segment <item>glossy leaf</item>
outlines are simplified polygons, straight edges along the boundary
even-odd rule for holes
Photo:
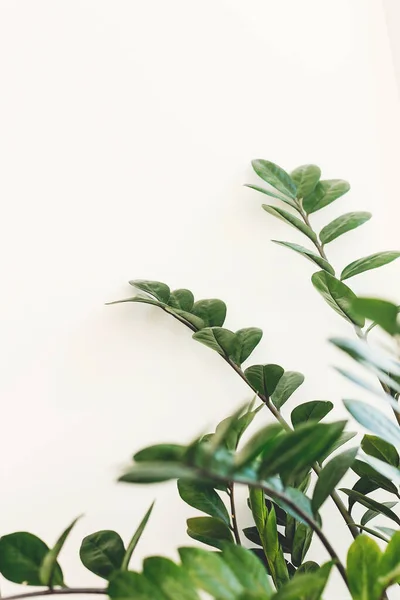
[[[234,352],[235,336],[233,331],[220,327],[207,327],[193,334],[193,339],[205,345],[215,351],[224,356],[229,356]]]
[[[302,404],[298,406],[292,411],[291,416],[291,421],[294,428],[295,428],[299,425],[308,421],[319,421],[323,419],[333,408],[333,403],[329,401],[310,401]]]
[[[204,328],[206,325],[203,319],[191,313],[177,308],[174,308],[167,306],[163,308],[166,312],[174,316],[180,320],[184,319],[183,320],[184,324],[188,326],[193,326],[190,328],[198,330]]]
[[[376,483],[378,487],[383,489],[391,493],[397,494],[397,488],[392,482],[390,478],[384,476],[371,465],[366,461],[376,461],[378,462],[388,469],[394,470],[395,468],[390,466],[386,463],[382,463],[375,458],[366,456],[362,456],[363,461],[359,460],[354,461],[352,466],[352,470],[361,478],[366,477],[371,481]],[[399,473],[397,469],[395,470]]]
[[[298,567],[302,564],[311,544],[312,539],[313,535],[313,530],[308,526],[302,523],[298,523],[295,530],[291,555],[291,560],[294,566]]]
[[[251,462],[263,452],[268,452],[270,448],[274,446],[276,438],[282,433],[282,426],[278,423],[274,423],[264,427],[255,433],[235,457],[235,463],[237,468],[240,468],[246,465],[250,465]]]
[[[133,553],[145,529],[154,507],[154,501],[150,506],[136,530],[132,537],[130,542],[125,553],[121,566],[121,570],[127,570]]]
[[[250,552],[242,547],[232,544],[222,544],[222,556],[224,561],[229,567],[238,579],[244,590],[248,590],[255,594],[263,594],[263,598],[269,598],[273,590],[271,585],[266,575],[264,567],[258,559]]]
[[[277,165],[269,161],[261,159],[256,159],[251,163],[254,170],[258,176],[280,192],[291,198],[295,198],[297,189],[295,184],[287,172]]]
[[[221,548],[221,542],[225,541],[234,542],[230,528],[222,521],[214,517],[195,517],[187,520],[187,534],[194,539],[217,548]]]
[[[254,365],[246,369],[244,373],[247,380],[253,388],[256,391],[262,395],[269,398],[274,392],[277,386],[277,385],[284,373],[284,370],[281,366],[273,364],[266,365]]]
[[[177,565],[169,559],[160,556],[150,557],[145,559],[143,565],[143,573],[145,577],[161,591],[165,600],[175,600],[178,598],[181,600],[201,600],[190,578],[183,567]],[[136,598],[136,594],[132,594],[132,599]]]
[[[312,279],[312,283],[316,289],[330,306],[340,315],[351,323],[361,327],[365,325],[365,319],[356,312],[353,306],[356,296],[350,288],[334,277],[323,271],[313,274]]]
[[[115,573],[111,580],[107,589],[107,595],[113,600],[126,600],[130,599],[141,600],[166,600],[165,596],[159,588],[146,578],[143,574],[130,571],[123,571]]]
[[[222,327],[226,317],[226,306],[224,302],[218,299],[206,299],[195,302],[191,311],[194,315],[202,319],[205,327]]]
[[[381,559],[379,566],[379,585],[384,589],[396,583],[400,583],[400,532],[396,532],[392,536],[390,541]]]
[[[0,571],[4,578],[15,583],[31,585],[32,586],[42,586],[43,584],[40,574],[40,569],[45,558],[49,552],[49,548],[43,541],[33,534],[26,532],[17,532],[0,537]],[[63,580],[62,571],[57,563],[54,571],[53,580],[53,585],[63,585]]]
[[[375,510],[380,513],[387,517],[395,522],[400,525],[400,519],[392,510],[388,508],[384,505],[354,490],[344,488],[340,491],[342,491],[350,497],[364,506],[369,509]]]
[[[168,305],[173,308],[188,312],[192,310],[194,303],[194,298],[193,294],[190,290],[186,289],[179,289],[172,291],[168,300]]]
[[[297,217],[285,210],[275,206],[263,204],[262,207],[265,211],[297,229],[307,236],[310,239],[314,242],[317,242],[317,237],[314,231],[307,225]]]
[[[354,302],[354,309],[361,315],[373,321],[392,336],[400,332],[400,324],[398,321],[399,307],[392,303],[385,300],[370,298],[357,298]]]
[[[133,458],[136,462],[144,462],[165,461],[169,462],[174,461],[180,461],[183,457],[186,449],[185,446],[174,444],[157,444],[142,449],[135,454]]]
[[[170,290],[169,286],[164,283],[159,282],[155,281],[143,280],[133,280],[128,283],[134,287],[150,295],[160,302],[163,303],[167,303],[170,297]]]
[[[226,523],[226,525],[230,526],[230,518],[227,510],[223,502],[220,497],[212,486],[202,483],[180,479],[177,483],[179,494],[183,501],[189,505],[213,517],[217,518]]]
[[[329,262],[314,252],[300,245],[293,243],[283,241],[275,240],[271,240],[275,243],[284,247],[286,247],[302,255],[309,260],[330,274],[335,276],[335,272],[333,268],[329,263]]]
[[[347,409],[356,421],[373,433],[385,439],[396,447],[400,448],[400,429],[387,417],[383,413],[372,406],[361,401],[355,400],[344,400],[344,403]]]
[[[264,194],[270,197],[272,197],[282,201],[296,210],[300,212],[294,200],[291,199],[283,195],[273,191],[256,185],[250,184],[243,184],[247,187],[254,190]]]
[[[385,479],[389,481],[390,486],[392,489],[388,490],[394,493],[399,496],[397,489],[400,484],[400,470],[399,468],[389,464],[386,462],[372,456],[365,455],[360,457],[365,462],[371,467],[379,474]],[[393,488],[396,488],[396,492]]]
[[[315,512],[317,512],[344,476],[353,463],[357,454],[358,448],[352,448],[342,453],[337,455],[323,467],[318,477],[314,491],[312,501],[312,505]]]
[[[382,512],[374,509],[370,509],[366,511],[362,517],[360,522],[362,526],[364,526],[369,522],[372,520]],[[386,508],[390,509],[396,506],[397,502],[396,501],[392,501],[390,502],[382,502],[382,506],[386,507]]]
[[[277,594],[273,596],[273,600],[320,600],[327,583],[333,563],[328,563],[324,565],[317,571],[309,573],[303,573],[297,574],[283,587],[279,590]]]
[[[395,447],[380,437],[375,436],[371,435],[365,435],[362,440],[361,447],[365,453],[369,455],[379,459],[395,467],[399,467],[399,455]]]
[[[233,349],[229,356],[238,366],[241,366],[249,357],[262,338],[263,333],[261,329],[253,327],[246,328],[236,331],[233,345]]]
[[[44,558],[40,570],[40,578],[44,586],[48,587],[52,587],[56,578],[58,577],[58,565],[57,560],[61,550],[64,546],[65,542],[71,531],[80,517],[77,517],[71,524],[61,535],[52,549],[50,549]]]
[[[105,579],[110,579],[110,577],[121,569],[125,554],[125,550],[123,542],[119,534],[114,531],[104,530],[88,535],[83,539],[80,550],[80,557],[83,564],[88,570]]]
[[[303,209],[309,214],[318,211],[331,203],[349,191],[350,187],[349,183],[343,180],[337,179],[331,180],[321,180],[316,186],[313,192],[308,196],[303,199]]]
[[[304,375],[298,372],[286,371],[279,380],[273,393],[271,399],[274,404],[279,410],[284,404],[297,389],[304,381]]]
[[[357,260],[351,263],[344,268],[341,274],[341,280],[344,280],[369,270],[381,267],[395,260],[400,256],[400,252],[394,251],[390,251],[386,252],[382,252],[370,255],[366,257]]]
[[[357,492],[361,493],[362,495],[366,495],[374,491],[380,487],[376,482],[372,481],[367,477],[361,477],[355,484],[352,489]],[[357,503],[357,499],[349,496],[348,507],[349,513],[351,513],[353,506]]]
[[[360,535],[354,541],[350,547],[347,557],[347,573],[349,586],[353,600],[380,600],[380,593],[377,581],[379,573],[379,565],[381,557],[381,552],[377,543],[366,535]]]
[[[321,230],[319,237],[323,245],[329,243],[345,233],[354,229],[365,223],[367,221],[373,216],[368,212],[349,212],[335,219]]]
[[[289,174],[297,187],[297,198],[300,199],[304,198],[310,195],[314,190],[320,179],[321,173],[320,168],[316,165],[310,164],[306,164],[298,167]]]

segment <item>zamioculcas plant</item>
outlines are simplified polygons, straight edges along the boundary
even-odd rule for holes
[[[221,299],[195,299],[190,289],[172,289],[165,283],[141,280],[129,282],[139,293],[121,302],[146,303],[164,311],[190,330],[194,339],[213,350],[246,382],[254,398],[216,426],[215,430],[185,444],[160,443],[137,451],[131,464],[119,479],[124,483],[139,484],[176,480],[181,500],[204,514],[187,519],[187,536],[204,546],[179,548],[179,563],[157,556],[145,559],[141,573],[129,569],[130,560],[152,512],[151,506],[127,546],[116,531],[103,530],[84,538],[79,552],[83,564],[106,582],[101,588],[68,588],[57,558],[74,522],[51,548],[33,534],[20,532],[4,535],[0,540],[0,571],[7,580],[43,588],[40,592],[25,592],[13,598],[44,594],[104,594],[115,600],[199,600],[203,591],[216,600],[319,600],[323,595],[332,569],[337,569],[347,589],[347,597],[356,600],[381,600],[387,597],[387,588],[400,585],[400,518],[396,511],[400,481],[400,413],[399,306],[385,300],[358,298],[347,283],[350,278],[393,261],[400,256],[398,251],[382,252],[354,260],[338,274],[328,256],[327,245],[370,219],[367,212],[348,212],[324,226],[318,234],[313,228],[310,216],[349,192],[350,185],[342,180],[321,180],[321,170],[315,165],[302,165],[290,174],[267,160],[254,160],[252,166],[264,184],[248,186],[272,199],[273,204],[263,204],[264,210],[304,234],[306,247],[287,241],[274,241],[308,259],[316,268],[311,282],[329,306],[350,324],[355,336],[351,339],[335,338],[330,341],[366,369],[367,379],[354,375],[351,370],[338,369],[341,374],[365,389],[389,412],[358,400],[343,400],[351,416],[367,431],[358,447],[345,421],[323,420],[335,409],[331,401],[310,401],[297,405],[288,417],[285,404],[303,383],[303,375],[275,364],[251,364],[250,356],[262,338],[262,330],[255,326],[232,331],[225,326],[227,307]],[[353,539],[344,562],[326,535],[319,509],[331,497]],[[254,525],[242,530],[236,515],[235,486],[246,486]],[[321,565],[306,558],[314,538],[318,538],[327,553]],[[241,438],[263,409],[272,413],[271,423]],[[352,489],[341,487],[341,480],[350,469],[358,478]],[[361,518],[354,519],[355,506],[366,508]],[[375,492],[388,494],[388,501],[378,501]],[[372,347],[369,342],[370,331],[376,340]]]

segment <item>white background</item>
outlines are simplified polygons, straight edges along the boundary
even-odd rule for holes
[[[128,279],[149,278],[192,289],[197,297],[220,297],[228,303],[227,327],[262,326],[265,337],[254,355],[254,362],[274,362],[306,374],[306,383],[284,410],[287,416],[297,401],[328,398],[337,404],[336,418],[344,415],[340,398],[361,393],[336,375],[331,366],[345,361],[325,342],[329,335],[352,335],[346,323],[328,309],[311,285],[312,264],[269,242],[273,238],[301,241],[299,235],[260,210],[264,199],[241,184],[256,180],[249,166],[251,158],[268,158],[289,170],[308,161],[321,165],[324,177],[350,179],[353,191],[313,219],[316,227],[347,210],[372,210],[375,219],[330,247],[330,259],[340,267],[365,254],[398,247],[399,202],[398,198],[399,104],[384,10],[379,0],[207,0],[203,1],[3,0],[0,5],[0,166],[2,291],[1,296],[1,492],[0,533],[29,529],[52,543],[64,527],[81,512],[86,513],[69,540],[61,559],[69,585],[96,584],[97,580],[78,563],[77,550],[82,536],[101,528],[116,528],[127,541],[152,499],[157,498],[156,510],[132,564],[138,568],[142,557],[153,553],[174,556],[176,547],[188,543],[184,519],[196,513],[178,499],[174,484],[141,488],[114,483],[135,449],[156,441],[186,441],[210,427],[250,396],[245,386],[214,353],[192,341],[187,330],[154,309],[136,304],[105,308],[104,302],[132,295]],[[351,282],[356,292],[381,294],[398,300],[399,264],[358,277]],[[326,529],[342,555],[351,540],[335,510],[328,504],[324,512]],[[346,598],[339,579],[334,578],[326,598]],[[243,525],[250,523],[243,497],[240,514]],[[322,561],[326,555],[317,547],[312,557]],[[4,582],[3,594],[14,587]]]

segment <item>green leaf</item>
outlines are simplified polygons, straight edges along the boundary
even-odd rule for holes
[[[325,424],[310,422],[300,426],[295,430],[277,438],[276,442],[268,453],[264,453],[259,472],[261,477],[264,478],[277,473],[281,475],[283,482],[301,472],[320,459],[321,455],[338,439],[344,428],[345,421],[335,423]]]
[[[191,579],[182,567],[177,565],[169,559],[156,556],[145,559],[143,565],[143,574],[150,582],[158,587],[165,595],[168,600],[199,600],[199,596],[193,585]],[[137,597],[133,594],[132,598]]]
[[[258,176],[280,192],[291,198],[296,198],[296,186],[289,174],[277,165],[269,161],[261,159],[256,159],[251,163],[254,170]]]
[[[249,488],[249,497],[250,507],[254,520],[256,526],[259,532],[264,532],[268,516],[268,512],[267,507],[265,502],[265,498],[263,490],[256,488]]]
[[[321,230],[319,238],[322,244],[326,244],[329,243],[345,233],[354,229],[363,224],[371,218],[372,214],[368,212],[349,212],[335,219]]]
[[[247,187],[254,190],[262,193],[270,197],[272,197],[282,201],[293,208],[299,212],[301,212],[300,211],[294,200],[292,200],[280,194],[253,184],[244,184],[246,188]]]
[[[320,570],[320,565],[317,563],[313,561],[307,561],[300,565],[297,571],[299,575],[303,573],[313,573]]]
[[[177,463],[159,462],[148,462],[144,463],[140,463],[129,468],[119,479],[120,482],[142,484],[157,483],[167,481],[172,479],[187,478],[195,477],[192,469]]]
[[[281,487],[277,489],[286,500],[291,502],[290,506],[283,498],[274,498],[274,502],[288,514],[298,521],[308,525],[303,519],[303,516],[296,511],[292,506],[293,503],[304,515],[304,513],[317,525],[312,509],[310,499],[302,492],[298,489],[290,487],[283,488],[281,480],[278,480]],[[268,486],[273,488],[274,486],[272,480],[268,479]]]
[[[241,468],[246,465],[248,465],[258,456],[263,452],[268,452],[269,448],[274,445],[276,439],[282,431],[282,427],[279,423],[275,423],[266,426],[254,434],[240,452],[235,455],[235,463],[237,468]]]
[[[128,283],[138,289],[144,292],[149,294],[157,300],[162,303],[167,303],[170,297],[170,290],[169,286],[164,283],[159,282],[155,281],[141,280],[133,280]]]
[[[179,289],[172,291],[168,300],[168,305],[173,308],[188,312],[192,310],[194,303],[194,298],[193,294],[190,290],[186,289]]]
[[[132,537],[130,542],[125,553],[121,566],[121,570],[127,570],[133,553],[144,531],[152,512],[154,505],[154,501],[150,506],[136,530]]]
[[[381,512],[374,509],[370,509],[366,511],[362,517],[360,522],[362,526],[364,526],[373,519],[380,514],[381,514]],[[396,501],[392,501],[390,502],[383,502],[382,505],[389,509],[393,508],[397,503]]]
[[[193,339],[205,345],[215,351],[224,356],[230,356],[234,350],[235,334],[230,330],[219,327],[207,327],[193,334]]]
[[[0,571],[4,578],[15,583],[39,586],[43,585],[40,575],[40,569],[43,562],[49,551],[48,547],[43,541],[33,534],[26,532],[18,532],[0,537]],[[53,585],[63,585],[63,580],[62,571],[57,563],[54,573],[53,580]]]
[[[215,547],[217,548],[221,548],[221,542],[225,541],[234,542],[230,528],[224,522],[217,518],[213,517],[195,517],[187,520],[187,534],[192,538],[196,540]]]
[[[353,487],[353,490],[362,494],[363,495],[369,494],[379,488],[379,485],[375,482],[366,477],[361,477],[356,483]],[[349,497],[348,507],[349,512],[350,514],[354,505],[357,501],[355,498]]]
[[[205,327],[222,327],[226,317],[226,310],[227,312],[226,304],[222,301],[218,299],[206,299],[195,302],[191,311],[194,315],[202,319]]]
[[[185,446],[174,444],[157,444],[145,448],[137,452],[133,457],[136,462],[147,462],[162,461],[173,462],[182,460],[186,450]]]
[[[372,406],[363,402],[355,400],[344,400],[344,405],[356,421],[373,433],[387,440],[387,441],[395,446],[400,448],[400,428],[396,425],[380,411],[376,409]]]
[[[263,204],[262,207],[265,211],[299,230],[315,243],[317,241],[317,237],[314,231],[307,225],[297,217],[283,209],[270,205]]]
[[[380,474],[390,482],[390,485],[396,487],[396,493],[393,489],[388,491],[390,491],[400,497],[397,489],[400,484],[400,469],[372,456],[365,455],[360,457],[371,466],[375,469],[374,470]]]
[[[281,366],[273,364],[269,364],[267,365],[254,365],[246,369],[244,373],[247,380],[253,388],[256,391],[262,395],[269,398],[274,392],[279,381],[284,374],[284,370]]]
[[[177,308],[173,308],[168,306],[164,307],[164,311],[174,316],[176,315],[181,318],[187,323],[184,324],[188,323],[197,329],[201,329],[205,326],[205,322],[200,318],[196,316],[191,313]]]
[[[378,527],[377,525],[376,529],[377,529],[383,533],[389,538],[390,538],[398,531],[391,528],[383,527]]]
[[[53,548],[49,550],[43,560],[40,570],[40,578],[44,586],[52,588],[55,583],[55,579],[59,579],[58,566],[57,560],[60,552],[65,543],[65,542],[71,531],[80,517],[77,517],[71,524],[61,535]]]
[[[222,554],[203,550],[199,548],[179,548],[179,552],[183,566],[197,587],[203,590],[218,600],[237,600],[238,595],[244,590],[236,575],[223,559]]]
[[[379,565],[381,557],[381,552],[377,543],[373,540],[365,535],[360,535],[354,541],[350,547],[347,557],[347,572],[349,587],[353,600],[380,600],[380,594],[377,583],[379,571]]]
[[[143,303],[148,304],[159,307],[163,307],[165,305],[164,304],[160,302],[149,297],[138,295],[136,295],[136,296],[120,300],[105,303],[107,304],[105,305],[113,305],[123,303]]]
[[[319,421],[323,419],[333,408],[333,403],[329,401],[310,401],[302,404],[298,406],[292,411],[291,416],[291,421],[294,428],[295,428],[299,425],[308,421]]]
[[[384,515],[395,522],[400,525],[400,520],[398,516],[391,510],[384,505],[360,493],[350,489],[342,488],[341,491],[347,494],[351,498],[358,502],[367,508],[374,510]]]
[[[250,591],[255,594],[264,594],[262,598],[269,598],[273,590],[266,574],[265,569],[259,559],[250,551],[240,546],[224,543],[222,546],[222,554],[224,562],[229,566],[240,582],[244,589]]]
[[[396,375],[400,375],[400,363],[392,359],[392,357],[385,354],[376,348],[372,348],[363,340],[351,340],[340,338],[331,338],[330,341],[341,350],[366,367],[374,367],[380,371]]]
[[[392,535],[391,539],[381,559],[379,566],[379,583],[383,590],[396,583],[400,583],[400,532],[398,531]]]
[[[369,298],[357,298],[354,302],[354,308],[358,313],[366,318],[370,319],[391,335],[394,335],[400,332],[400,325],[398,322],[399,307],[392,303],[384,300]]]
[[[328,205],[349,191],[350,187],[349,183],[343,180],[335,179],[331,180],[321,180],[316,186],[313,192],[308,196],[303,199],[303,209],[309,214],[321,209]]]
[[[122,568],[125,552],[124,544],[119,534],[114,531],[108,530],[104,530],[88,535],[83,539],[80,550],[80,558],[83,564],[88,570],[105,579],[108,579]]]
[[[320,168],[318,166],[311,164],[305,164],[307,165],[302,165],[292,171],[290,175],[292,179],[297,187],[297,198],[300,199],[304,198],[310,195],[314,190],[320,180],[321,172]]]
[[[298,253],[303,255],[309,260],[330,274],[335,276],[335,271],[328,261],[323,258],[312,251],[300,245],[293,243],[283,241],[275,240],[271,240],[277,244],[289,248]]]
[[[304,381],[304,375],[298,372],[286,371],[279,380],[275,389],[271,397],[273,403],[279,410],[284,404],[297,389]]]
[[[249,358],[249,357],[262,338],[263,333],[261,329],[252,327],[239,330],[235,332],[234,347],[229,357],[239,366]]]
[[[271,574],[276,587],[279,588],[289,580],[289,575],[287,566],[284,557],[282,549],[279,542],[279,537],[275,510],[273,506],[272,506],[269,512],[264,531],[260,535],[263,542],[264,553],[265,553]]]
[[[389,492],[397,495],[397,488],[391,481],[392,472],[390,472],[389,479],[386,475],[384,476],[371,465],[369,461],[376,461],[380,467],[382,464],[384,468],[396,471],[398,480],[400,472],[395,468],[372,457],[362,456],[363,461],[355,460],[352,466],[352,470],[360,477],[368,477],[370,481],[372,481],[376,483],[378,487],[384,489]]]
[[[365,325],[365,319],[358,314],[353,307],[356,296],[350,288],[334,277],[323,271],[313,274],[312,278],[312,282],[315,288],[322,296],[329,305],[340,315],[351,323],[361,327]]]
[[[311,544],[312,539],[313,535],[313,530],[309,527],[302,523],[298,523],[296,527],[291,555],[291,560],[294,565],[298,567],[302,564]]]
[[[116,573],[112,578],[108,586],[107,593],[112,600],[166,600],[166,597],[160,589],[151,582],[142,574],[131,571],[122,571]]]
[[[344,476],[353,463],[357,454],[358,448],[352,448],[336,456],[324,466],[320,473],[313,493],[312,504],[314,511],[317,512]]]
[[[381,438],[376,436],[370,435],[365,435],[362,440],[361,447],[365,453],[369,455],[379,459],[395,467],[399,467],[399,455],[395,447]]]
[[[351,263],[344,268],[341,274],[341,280],[344,280],[366,271],[374,269],[385,265],[395,260],[400,256],[400,252],[394,251],[387,251],[374,254],[368,256],[357,260]]]
[[[320,463],[327,459],[331,454],[349,441],[354,438],[357,434],[356,432],[352,432],[344,431],[340,436],[332,445],[327,451],[328,452],[324,453],[320,459]]]
[[[273,596],[273,600],[320,600],[327,583],[333,563],[326,563],[317,571],[310,573],[305,573],[297,574],[283,587],[279,590],[277,594]]]
[[[212,486],[202,483],[180,479],[177,483],[179,494],[183,501],[189,505],[201,511],[226,523],[226,525],[230,526],[230,518],[227,510],[219,495],[217,493]]]

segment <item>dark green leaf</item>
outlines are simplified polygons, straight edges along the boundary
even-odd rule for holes
[[[122,571],[116,573],[112,578],[108,586],[107,593],[112,600],[166,600],[166,597],[160,589],[151,582],[142,574],[131,571]]]
[[[229,356],[234,352],[235,335],[233,331],[220,327],[207,327],[193,334],[193,339],[203,344],[222,355]]]
[[[289,174],[277,165],[269,161],[261,159],[252,160],[252,167],[258,176],[280,192],[291,198],[296,198],[296,186]]]
[[[337,313],[350,322],[362,328],[365,323],[365,319],[358,314],[353,307],[356,296],[350,288],[334,277],[323,271],[313,274],[312,279],[313,285],[326,301]]]
[[[400,447],[400,429],[387,417],[383,413],[372,406],[363,402],[355,400],[344,400],[344,403],[347,409],[356,421],[373,433],[385,439],[397,447]]]
[[[376,482],[372,481],[367,477],[361,477],[356,483],[353,487],[353,490],[362,494],[363,495],[369,494],[379,488],[379,486]],[[353,506],[357,502],[356,498],[350,497],[349,495],[349,504],[348,502],[349,513],[351,513]]]
[[[201,318],[196,316],[189,312],[176,308],[172,308],[167,306],[163,309],[167,312],[172,315],[176,315],[197,329],[201,329],[205,327],[205,322]]]
[[[293,506],[297,507],[302,513],[307,515],[310,519],[316,523],[312,508],[310,499],[302,492],[296,488],[288,487],[283,488],[280,479],[279,481],[281,488],[277,488],[277,491],[279,491],[287,501],[281,498],[274,498],[275,503],[279,505],[286,513],[298,521],[308,525],[303,519],[303,517]],[[273,483],[270,478],[268,481],[268,486],[274,488]],[[290,502],[290,504],[286,503]]]
[[[383,590],[396,583],[400,583],[400,532],[393,533],[393,535],[381,559],[379,566],[379,583]]]
[[[140,463],[129,468],[119,479],[120,482],[143,484],[156,483],[166,481],[173,479],[186,478],[190,478],[195,477],[191,468],[176,463],[160,462],[147,462],[145,463]]]
[[[293,545],[292,549],[291,558],[293,565],[299,567],[303,562],[309,548],[311,544],[313,534],[313,530],[309,527],[302,523],[298,523],[296,527],[293,541]]]
[[[332,445],[330,448],[328,448],[327,452],[323,454],[320,460],[321,463],[328,458],[331,454],[349,441],[354,438],[357,434],[356,432],[352,432],[344,431],[340,436]]]
[[[371,481],[375,482],[379,488],[385,489],[387,491],[391,493],[397,494],[397,487],[386,476],[382,476],[374,467],[367,463],[359,460],[355,460],[352,466],[352,470],[360,477],[367,477]],[[392,467],[386,463],[383,463],[384,466],[394,469],[394,467]],[[372,457],[363,457],[366,460]],[[376,459],[372,458],[372,460],[378,460]],[[380,460],[378,464],[381,464]],[[399,472],[396,467],[397,472]]]
[[[370,435],[365,435],[362,440],[361,447],[365,453],[369,455],[379,459],[393,466],[398,467],[399,465],[399,455],[395,447],[381,438],[376,436]]]
[[[275,240],[271,240],[277,244],[289,248],[298,253],[303,255],[309,260],[330,274],[334,276],[335,272],[333,268],[328,261],[312,251],[300,245],[293,243],[283,241]]]
[[[313,494],[312,505],[315,512],[317,512],[344,476],[353,463],[357,454],[358,448],[352,448],[342,453],[337,455],[329,462],[324,466],[319,475]]]
[[[248,382],[257,392],[266,397],[270,397],[274,392],[279,381],[283,375],[284,369],[278,365],[272,364],[267,365],[254,365],[246,369],[244,373]]]
[[[170,290],[169,286],[164,283],[159,282],[155,281],[141,280],[133,280],[128,283],[134,287],[140,290],[149,294],[157,300],[162,303],[167,303],[170,297]]]
[[[298,406],[292,411],[291,416],[291,421],[294,428],[295,428],[299,425],[308,421],[319,421],[323,419],[333,408],[333,403],[329,401],[310,401],[302,404]]]
[[[234,542],[230,528],[221,520],[213,517],[195,517],[187,520],[187,532],[189,536],[196,540],[215,547],[217,548],[221,548],[221,542],[225,541]]]
[[[204,300],[200,300],[195,303],[191,311],[194,315],[202,319],[205,327],[222,327],[225,320],[227,307],[224,302],[218,299],[206,299]]]
[[[279,380],[273,393],[271,399],[274,404],[279,410],[284,404],[296,390],[304,381],[304,375],[298,372],[286,371]]]
[[[137,462],[146,462],[163,461],[172,462],[176,461],[179,462],[183,458],[185,451],[185,446],[174,444],[157,444],[145,448],[136,453],[133,458]]]
[[[372,456],[365,455],[361,457],[361,458],[377,471],[381,475],[388,480],[394,483],[389,485],[396,487],[396,493],[392,488],[392,492],[399,496],[397,489],[398,486],[400,486],[400,469]]]
[[[40,575],[40,569],[43,562],[49,551],[48,546],[36,536],[27,532],[17,532],[0,537],[0,571],[4,578],[15,583],[37,586],[43,585]],[[57,563],[53,578],[53,585],[62,585],[63,581],[62,571]]]
[[[169,559],[156,556],[145,559],[143,565],[143,574],[150,582],[158,587],[165,595],[168,600],[199,600],[199,596],[197,592],[194,588],[193,584],[185,569],[177,565]],[[133,599],[137,596],[133,595]]]
[[[373,519],[380,514],[381,514],[381,512],[374,509],[370,509],[366,511],[362,517],[360,522],[362,526],[364,526]],[[392,507],[396,506],[397,502],[393,501],[391,502],[383,502],[382,505],[389,509],[394,508]]]
[[[274,446],[276,438],[282,431],[282,427],[279,423],[275,423],[266,426],[254,434],[240,452],[236,455],[235,460],[236,467],[240,468],[251,463],[259,455],[264,452],[268,452],[270,448]]]
[[[265,211],[299,230],[315,243],[317,241],[317,237],[314,231],[307,225],[297,217],[285,210],[275,206],[263,204],[262,207]]]
[[[345,493],[350,497],[364,506],[369,509],[375,510],[380,513],[384,515],[395,522],[400,525],[400,520],[398,516],[391,510],[382,504],[354,490],[344,488],[341,490]]]
[[[263,333],[261,329],[252,327],[239,330],[235,332],[234,347],[229,357],[239,366],[249,357],[262,338]]]
[[[180,496],[185,503],[213,517],[215,517],[223,521],[230,527],[230,520],[228,512],[224,504],[219,496],[213,488],[209,485],[202,483],[180,479],[177,483]]]
[[[243,529],[243,533],[248,540],[257,545],[262,546],[262,542],[260,536],[260,535],[256,526],[251,526],[253,527],[248,527]]]
[[[62,534],[57,541],[54,547],[50,549],[44,558],[40,570],[40,578],[44,586],[51,587],[55,584],[55,580],[58,576],[58,565],[57,560],[60,552],[64,544],[72,529],[80,517],[77,517],[71,524]]]
[[[285,586],[281,588],[275,596],[273,596],[273,600],[320,600],[327,583],[333,563],[328,563],[324,565],[317,571],[309,573],[304,573],[296,574]]]
[[[373,321],[392,336],[400,332],[400,325],[398,322],[399,307],[392,303],[385,300],[370,298],[357,298],[354,302],[354,309],[359,312],[359,314]]]
[[[270,197],[272,197],[280,200],[300,212],[298,207],[296,205],[295,201],[288,198],[278,193],[271,191],[273,190],[266,189],[256,185],[250,184],[243,184],[246,185],[244,186],[249,188],[262,193]]]
[[[152,512],[154,505],[154,501],[150,506],[139,525],[134,534],[128,546],[123,559],[121,567],[122,570],[127,570],[133,553],[144,531]]]
[[[138,295],[136,296],[120,300],[109,302],[105,304],[108,305],[113,305],[123,303],[141,303],[148,304],[159,307],[165,306],[163,304],[156,300],[149,297]]]
[[[303,199],[303,209],[309,214],[321,209],[328,205],[349,191],[350,187],[349,183],[343,180],[336,179],[332,180],[321,180],[316,186],[314,190],[310,195]]]
[[[311,164],[305,164],[307,165],[302,165],[292,171],[290,175],[297,187],[297,198],[302,199],[310,195],[314,190],[319,181],[321,175],[321,171],[319,167],[315,165]]]
[[[347,573],[349,585],[353,600],[379,600],[380,596],[377,581],[379,573],[379,565],[381,557],[381,552],[377,543],[366,535],[360,535],[354,541],[350,547],[347,557]]]
[[[395,260],[400,256],[400,252],[394,251],[389,251],[387,252],[382,252],[370,255],[366,257],[357,260],[351,263],[344,268],[341,274],[341,280],[344,280],[366,271],[374,269],[385,265]]]
[[[119,534],[114,531],[104,530],[89,535],[83,539],[80,550],[80,557],[83,564],[88,570],[105,579],[110,579],[111,576],[121,569],[123,563],[125,552],[124,544]]]
[[[335,219],[321,230],[320,235],[320,239],[323,244],[327,244],[343,234],[356,228],[368,221],[373,216],[368,212],[349,212]]]
[[[186,289],[178,289],[171,292],[168,302],[169,306],[175,309],[180,309],[180,310],[189,312],[192,310],[194,303],[194,298],[193,294],[190,290]]]
[[[266,574],[264,567],[256,556],[248,550],[236,545],[224,543],[222,546],[222,554],[224,562],[228,565],[240,582],[244,589],[250,591],[255,594],[264,594],[262,598],[269,597],[273,590]]]
[[[303,573],[313,573],[319,570],[321,566],[317,563],[313,561],[307,561],[300,565],[297,571],[299,575]]]

